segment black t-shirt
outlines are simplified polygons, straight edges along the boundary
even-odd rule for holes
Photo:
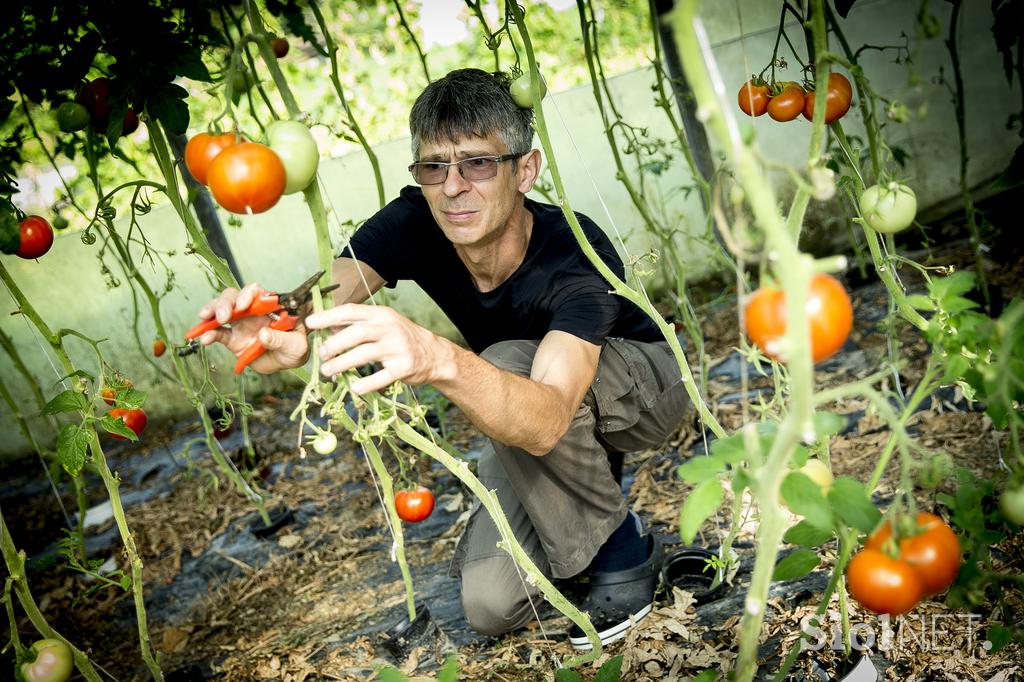
[[[420,188],[407,185],[393,201],[363,224],[340,255],[357,259],[371,266],[392,288],[398,280],[414,280],[450,318],[474,352],[479,353],[496,342],[515,339],[540,340],[549,331],[558,329],[600,346],[607,337],[620,337],[640,341],[654,341],[662,338],[659,329],[633,302],[611,293],[611,287],[587,259],[577,243],[560,208],[526,199],[526,206],[535,219],[525,258],[516,271],[493,291],[480,292],[451,244],[435,221]],[[601,258],[621,279],[625,267],[605,233],[586,216],[576,213],[586,236]]]

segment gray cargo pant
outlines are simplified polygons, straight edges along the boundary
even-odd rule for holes
[[[646,343],[610,337],[602,350],[596,376],[564,437],[548,454],[538,457],[518,448],[491,441],[479,458],[478,476],[486,487],[494,490],[516,538],[534,562],[548,577],[567,578],[582,572],[627,514],[626,502],[609,466],[608,453],[634,451],[657,446],[674,433],[692,411],[678,366],[666,342]],[[470,625],[481,634],[496,635],[524,626],[534,615],[529,601],[540,591],[523,580],[510,556],[496,547],[501,535],[478,501],[453,557],[450,577],[461,578],[463,611]],[[505,341],[487,348],[480,356],[502,369],[529,377],[538,341]]]

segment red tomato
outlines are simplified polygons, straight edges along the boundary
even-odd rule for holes
[[[234,213],[261,213],[273,207],[283,194],[286,184],[286,170],[280,158],[267,146],[252,141],[230,146],[215,157],[208,169],[207,176],[209,187],[214,197],[223,208]]]
[[[850,108],[852,100],[852,88],[847,78],[841,74],[833,72],[829,74],[826,104],[825,123],[831,123],[845,115]],[[813,120],[815,92],[807,93],[803,114],[807,120]]]
[[[924,596],[923,587],[916,572],[908,563],[890,558],[887,554],[876,549],[864,549],[853,556],[847,568],[847,580],[851,595],[864,607],[878,614],[902,615],[912,610]]]
[[[769,101],[771,97],[769,88],[765,83],[757,84],[754,79],[745,83],[740,89],[737,94],[738,105],[741,110],[749,116],[760,116],[767,112]]]
[[[20,245],[15,255],[25,259],[34,259],[42,256],[48,252],[53,243],[53,231],[48,221],[37,215],[31,215],[20,222]]]
[[[805,102],[805,92],[799,84],[789,83],[783,88],[781,92],[770,100],[767,106],[767,112],[772,119],[782,122],[794,120],[803,111]]]
[[[287,39],[283,37],[276,37],[271,42],[271,48],[277,58],[283,58],[288,54],[289,48],[289,43]]]
[[[199,133],[191,138],[186,145],[185,154],[185,164],[192,176],[200,183],[206,185],[209,165],[213,160],[223,149],[237,144],[240,139],[244,141],[233,133],[226,133],[218,135],[211,135],[207,133]]]
[[[395,496],[395,505],[399,517],[407,522],[415,523],[424,520],[432,513],[435,501],[433,493],[426,487],[420,486],[413,490],[401,490]]]
[[[961,558],[961,547],[957,536],[949,526],[939,517],[931,513],[919,512],[915,521],[920,528],[920,533],[900,538],[898,549],[898,559],[908,564],[916,571],[924,589],[925,597],[944,592],[954,581],[959,569]],[[887,520],[881,527],[871,534],[865,544],[865,548],[870,549],[883,550],[887,541],[892,537],[892,528]]]
[[[838,280],[828,274],[816,274],[811,280],[806,303],[806,309],[810,327],[812,360],[818,362],[834,354],[845,342],[852,327],[852,306],[848,295]],[[785,292],[773,287],[761,287],[752,295],[745,308],[745,323],[747,335],[769,357],[778,360],[778,341],[786,332]]]
[[[161,339],[157,339],[153,341],[152,350],[154,357],[161,357],[165,352],[167,347],[166,343]]]
[[[107,101],[111,90],[111,80],[105,77],[99,77],[85,84],[76,99],[81,104],[89,111],[92,124],[96,129],[105,132],[109,117],[110,107]]]
[[[123,121],[122,128],[122,135],[125,136],[129,135],[137,130],[139,126],[139,118],[135,111],[129,107],[126,111]]]
[[[112,417],[120,417],[124,423],[139,437],[146,426],[149,419],[143,409],[130,409],[116,408],[107,413]],[[110,433],[113,438],[126,440],[126,438],[118,434]]]

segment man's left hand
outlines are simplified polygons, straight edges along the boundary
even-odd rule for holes
[[[325,339],[319,350],[322,375],[330,377],[375,361],[383,367],[373,374],[354,381],[350,386],[353,392],[359,395],[383,389],[398,380],[411,384],[431,383],[436,380],[447,356],[445,343],[437,336],[386,306],[357,304],[344,304],[308,316],[305,320],[306,329],[331,329],[335,332]]]

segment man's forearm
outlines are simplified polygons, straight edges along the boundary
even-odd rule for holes
[[[437,337],[443,359],[433,385],[462,410],[473,424],[489,437],[504,444],[521,448],[534,455],[543,455],[550,451],[564,435],[577,406],[567,406],[558,391],[547,385],[499,368],[482,358],[441,337]]]

